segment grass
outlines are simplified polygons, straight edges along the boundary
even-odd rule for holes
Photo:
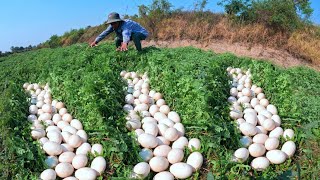
[[[31,179],[37,177],[42,170],[42,159],[44,154],[30,138],[26,119],[28,106],[27,97],[22,90],[22,83],[27,82],[49,82],[53,92],[53,98],[65,102],[72,115],[83,122],[84,128],[89,133],[89,142],[94,143],[101,142],[105,150],[103,155],[107,159],[108,167],[106,172],[101,179],[111,178],[118,179],[128,177],[132,168],[139,160],[137,156],[139,148],[132,135],[124,128],[125,121],[123,112],[125,83],[121,79],[119,74],[121,70],[147,72],[151,80],[151,88],[161,92],[170,108],[179,113],[186,128],[187,138],[198,137],[202,143],[201,153],[205,156],[205,163],[201,170],[193,175],[191,179],[243,179],[258,178],[271,179],[288,177],[292,178],[315,179],[319,176],[319,139],[320,131],[319,124],[320,90],[320,73],[307,68],[300,67],[287,69],[283,69],[269,63],[245,58],[239,58],[231,54],[225,54],[219,55],[193,48],[159,49],[151,47],[140,53],[133,51],[122,53],[114,51],[113,45],[107,44],[102,44],[98,47],[88,49],[85,44],[78,44],[70,47],[53,49],[42,49],[37,51],[18,54],[0,59],[0,86],[2,94],[0,99],[1,125],[1,140],[2,146],[0,159],[3,164],[0,168],[1,174],[0,179],[7,179],[15,175],[22,179]],[[277,106],[283,123],[282,128],[293,128],[297,134],[295,141],[298,149],[294,157],[281,165],[273,165],[263,172],[256,172],[251,169],[248,163],[238,164],[230,161],[231,156],[238,147],[240,134],[235,125],[228,116],[229,112],[227,101],[229,90],[229,79],[226,72],[227,66],[240,67],[246,69],[250,68],[253,75],[253,82],[264,88],[264,92],[271,103]],[[28,153],[21,153],[18,149],[23,149]],[[186,156],[191,152],[185,150]]]

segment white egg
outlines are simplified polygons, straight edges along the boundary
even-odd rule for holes
[[[90,167],[98,172],[100,175],[105,171],[106,167],[107,164],[105,159],[101,156],[97,156],[99,157],[94,158],[92,162],[91,161],[91,165]]]
[[[159,108],[167,103],[166,102],[164,99],[160,99],[158,100],[157,100],[156,104]]]
[[[72,165],[75,169],[79,169],[85,167],[87,165],[88,161],[88,157],[84,154],[78,154],[76,155],[75,155],[72,161]]]
[[[270,164],[269,160],[265,157],[258,157],[254,159],[253,159],[251,163],[251,167],[256,170],[258,171],[262,171],[266,169]]]
[[[73,166],[69,163],[59,163],[55,168],[55,170],[58,176],[62,178],[64,178],[72,175],[74,171],[74,170]]]
[[[275,127],[275,122],[271,119],[267,119],[263,122],[262,126],[268,131],[272,131]]]
[[[243,134],[247,136],[253,136],[257,133],[257,129],[256,128],[253,124],[245,122],[245,123],[240,124],[240,130],[242,133]]]
[[[88,136],[86,132],[83,130],[81,129],[77,131],[76,134],[77,135],[81,138],[82,142],[86,142],[88,138]]]
[[[271,150],[267,152],[266,155],[266,156],[271,163],[274,164],[279,164],[283,163],[286,159],[286,155],[283,151],[279,150]]]
[[[70,136],[67,143],[72,147],[75,148],[79,147],[82,143],[82,138],[81,140],[80,136],[74,134]]]
[[[74,148],[69,145],[70,144],[64,143],[62,145],[61,143],[62,152],[69,152],[67,151],[73,152],[74,150]]]
[[[144,117],[141,122],[144,124],[145,123],[153,123],[157,125],[157,120],[152,117]]]
[[[174,180],[174,176],[169,172],[168,171],[165,171],[157,173],[154,177],[153,180]]]
[[[294,135],[294,131],[291,129],[286,129],[283,133],[283,135],[284,139],[288,140],[293,139]]]
[[[187,159],[187,164],[191,165],[193,168],[193,172],[194,172],[200,169],[203,163],[203,157],[201,153],[197,152],[192,152],[194,153],[191,153]]]
[[[163,119],[167,119],[167,116],[164,114],[160,112],[156,112],[154,115],[154,120],[155,118],[158,122],[159,121]],[[151,112],[150,111],[150,113],[151,113]]]
[[[168,145],[160,145],[156,147],[153,152],[154,154],[154,156],[158,156],[167,157],[167,156],[169,152],[170,150],[171,152],[171,147]]]
[[[94,144],[93,146],[92,144],[91,152],[94,156],[95,154],[95,157],[101,155],[102,155],[103,151],[103,146],[100,144]]]
[[[79,179],[80,180],[95,180],[97,175],[97,172],[91,168],[86,167],[82,167],[84,168],[81,168],[77,170],[76,169],[75,176],[75,177]]]
[[[251,156],[255,157],[259,157],[264,155],[266,151],[265,147],[264,146],[264,145],[256,143],[254,143],[250,145],[248,149]]]
[[[175,148],[171,149],[169,153],[168,154],[167,158],[170,163],[173,164],[177,163],[182,161],[184,157],[184,153],[182,149],[173,149]]]
[[[274,137],[272,138],[268,138],[265,142],[265,148],[268,150],[272,150],[277,149],[277,148],[279,145],[279,139]]]
[[[45,132],[43,129],[35,129],[31,131],[31,135],[33,139],[39,139],[45,136],[46,133]]]
[[[59,162],[62,162],[60,163],[64,162],[68,163],[72,163],[73,157],[74,159],[75,153],[73,152],[68,152],[70,151],[66,152],[63,152],[59,157]]]
[[[145,132],[145,133],[150,134],[154,136],[157,136],[159,130],[157,125],[153,123],[144,123],[146,124],[142,124],[144,125],[142,126]]]
[[[40,178],[43,180],[55,180],[56,178],[56,172],[52,169],[47,169],[45,170],[41,173]]]
[[[270,139],[272,137],[274,137],[278,138],[283,135],[283,129],[280,127],[276,127],[276,128],[272,130],[269,134]]]
[[[193,138],[189,140],[188,147],[191,151],[195,151],[200,150],[201,146],[200,140],[197,138]]]
[[[151,160],[149,162],[149,164],[151,168],[154,172],[160,172],[165,170],[169,167],[169,163],[167,159],[165,157],[159,156],[158,156],[151,158]]]
[[[169,127],[173,127],[175,124],[173,121],[168,118],[163,118],[159,120],[159,124],[165,124]]]
[[[179,162],[181,163],[176,163],[170,166],[170,172],[176,177],[174,178],[180,179],[184,179],[188,178],[192,175],[193,169],[192,169],[193,167],[186,163]]]
[[[62,151],[61,145],[55,142],[47,141],[49,142],[46,142],[43,146],[44,151],[49,155],[53,156],[55,155],[59,155],[63,152]]]
[[[150,172],[150,165],[148,163],[144,162],[141,162],[135,165],[133,170],[134,172],[134,173],[138,174],[140,178],[144,178],[147,177]]]
[[[276,127],[280,127],[281,123],[281,119],[279,115],[272,115],[271,119],[275,122]]]
[[[85,155],[89,152],[91,151],[91,145],[88,143],[83,143],[82,145],[77,148],[76,153],[77,154],[85,154]]]
[[[256,126],[257,132],[257,134],[266,134],[269,132],[266,130],[261,126]]]
[[[234,155],[237,159],[238,162],[244,162],[248,159],[249,155],[249,152],[247,148],[240,148],[236,150],[234,154]]]
[[[157,138],[158,142],[158,146],[163,145],[170,145],[170,141],[165,138],[166,137],[160,136],[155,137]]]
[[[184,136],[185,132],[185,129],[182,123],[175,123],[173,127],[176,129],[177,129],[179,136],[179,137]]]
[[[159,112],[159,107],[156,105],[151,105],[149,109],[150,114],[153,116],[155,115],[155,113]]]
[[[158,141],[157,141],[156,137],[150,134],[144,133],[145,134],[141,134],[138,138],[138,141],[142,147],[149,148],[154,148],[158,145]]]
[[[67,143],[68,141],[68,140],[72,134],[70,132],[64,131],[65,132],[61,132],[62,140],[63,142]]]
[[[136,137],[138,137],[142,134],[145,133],[144,130],[140,129],[136,129],[135,131],[136,135]]]
[[[174,111],[170,111],[168,114],[168,118],[172,120],[173,122],[177,123],[181,122],[181,121],[180,117],[178,113]]]
[[[293,156],[296,150],[296,146],[294,142],[292,141],[288,141],[284,143],[281,149],[281,151],[282,151],[290,158]]]
[[[264,144],[267,139],[269,138],[268,135],[264,134],[256,134],[253,138],[253,142],[255,143]]]
[[[172,143],[172,148],[176,148],[184,150],[183,149],[188,146],[188,139],[186,137],[182,136],[183,137],[180,137],[175,141]]]
[[[252,113],[247,113],[244,115],[244,120],[245,118],[246,122],[251,124],[255,126],[257,125],[257,121],[258,119],[256,114]]]
[[[83,128],[82,124],[79,120],[75,119],[73,119],[72,121],[71,119],[70,125],[76,129],[78,130],[82,130]]]
[[[170,109],[168,105],[162,105],[161,107],[160,105],[159,111],[167,115],[168,115],[168,114],[170,111]]]
[[[179,134],[177,130],[178,129],[176,129],[172,127],[168,128],[165,132],[164,136],[166,139],[170,141],[174,141],[178,139],[179,138]]]

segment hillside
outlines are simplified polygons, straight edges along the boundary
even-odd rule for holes
[[[102,143],[105,151],[104,156],[107,161],[107,170],[103,175],[102,179],[108,179],[112,177],[128,177],[133,167],[138,161],[139,146],[134,139],[134,134],[125,129],[125,115],[122,109],[124,104],[125,84],[119,76],[121,70],[143,72],[148,72],[151,88],[163,93],[164,98],[169,106],[180,114],[182,121],[186,128],[186,136],[190,138],[195,137],[200,139],[202,146],[200,151],[204,157],[204,164],[200,170],[193,175],[191,179],[247,179],[260,177],[265,179],[278,178],[291,178],[316,179],[319,175],[319,139],[320,73],[308,68],[300,67],[289,68],[285,69],[267,62],[237,57],[231,54],[216,54],[189,47],[185,48],[163,48],[147,47],[142,55],[132,51],[123,53],[115,52],[113,45],[106,42],[95,48],[88,48],[86,44],[78,44],[63,48],[49,49],[44,49],[12,55],[0,58],[0,86],[2,94],[0,99],[1,161],[1,179],[12,177],[19,179],[36,179],[43,170],[45,154],[41,150],[38,144],[33,142],[30,136],[30,125],[27,121],[28,111],[28,95],[23,91],[22,84],[28,82],[49,83],[52,88],[52,97],[64,102],[72,115],[82,121],[85,130],[89,132],[89,142]],[[232,154],[239,146],[240,133],[235,124],[229,116],[229,105],[227,101],[230,89],[229,78],[226,71],[229,66],[250,69],[253,75],[253,83],[262,87],[268,100],[277,107],[283,128],[293,128],[296,134],[294,140],[297,146],[297,150],[293,158],[280,165],[272,165],[266,170],[262,172],[252,170],[248,161],[242,164],[230,161]],[[151,173],[148,180],[155,174]],[[186,150],[186,154],[191,153]]]

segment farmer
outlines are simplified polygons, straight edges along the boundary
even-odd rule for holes
[[[108,19],[106,23],[106,24],[110,24],[107,29],[100,34],[95,40],[95,41],[90,44],[91,47],[97,46],[98,43],[107,36],[114,31],[116,32],[115,44],[117,49],[115,50],[120,51],[127,51],[128,49],[128,44],[131,39],[134,43],[138,52],[142,50],[141,45],[141,40],[145,40],[148,35],[148,31],[144,28],[138,23],[134,21],[127,19],[124,20],[120,19],[119,13],[113,12],[108,15]]]

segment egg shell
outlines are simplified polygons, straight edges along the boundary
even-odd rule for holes
[[[281,149],[281,151],[282,151],[290,158],[293,156],[296,150],[296,146],[294,142],[292,141],[288,141],[284,143]]]
[[[46,142],[43,146],[44,151],[49,155],[53,156],[55,155],[59,155],[63,152],[62,151],[61,145],[55,142],[47,141],[49,142]]]
[[[94,144],[93,146],[92,144],[91,153],[96,156],[102,155],[103,151],[103,146],[100,144]]]
[[[253,159],[251,163],[251,167],[256,170],[258,171],[262,171],[266,169],[270,164],[269,160],[265,157],[258,157],[254,159]]]
[[[251,137],[247,136],[242,136],[242,138],[240,140],[241,145],[244,147],[249,147],[252,143],[253,141]]]
[[[153,157],[153,153],[152,150],[148,149],[149,148],[145,148],[143,149],[139,152],[139,156],[143,159],[143,161],[147,162]]]
[[[168,171],[165,171],[157,173],[154,177],[153,180],[174,180],[174,176],[169,172]]]
[[[172,142],[173,141],[177,140],[179,138],[179,134],[178,130],[172,127],[169,127],[165,132],[164,137],[168,140]]]
[[[203,163],[203,157],[201,153],[197,152],[192,152],[194,153],[191,153],[187,159],[187,164],[191,165],[193,168],[193,172],[194,172],[200,169]]]
[[[283,129],[280,127],[276,127],[276,128],[272,130],[269,134],[270,139],[272,137],[278,138],[283,135]]]
[[[167,158],[170,163],[173,164],[177,163],[182,161],[184,157],[184,153],[182,149],[173,149],[175,148],[171,149],[169,153],[168,154]]]
[[[151,168],[154,172],[159,172],[164,171],[169,167],[169,163],[167,159],[165,157],[159,156],[158,156],[151,158],[151,160],[149,162],[149,164]]]
[[[100,175],[105,171],[106,167],[107,164],[105,159],[101,156],[97,156],[99,157],[94,158],[92,162],[91,163],[91,168],[97,171]]]
[[[72,147],[75,148],[79,147],[82,143],[82,138],[81,140],[80,136],[74,134],[70,136],[67,143]]]
[[[158,141],[155,136],[151,135],[152,134],[143,133],[145,134],[141,134],[138,138],[138,141],[142,147],[149,148],[154,148],[158,145]]]
[[[268,150],[273,150],[278,148],[279,144],[280,143],[278,138],[274,137],[269,138],[271,137],[269,137],[265,142],[265,148]]]
[[[279,150],[275,149],[277,150],[271,150],[266,153],[266,156],[271,163],[274,164],[279,164],[283,163],[286,159],[286,155],[287,156],[283,151]]]
[[[167,145],[160,145],[156,147],[153,152],[154,154],[154,156],[158,156],[167,157],[168,154],[171,149],[171,147]]]
[[[77,156],[79,154],[85,154],[85,155],[89,152],[91,151],[91,145],[88,143],[83,143],[82,145],[77,148],[76,152]]]
[[[191,151],[195,151],[200,150],[201,146],[200,140],[196,138],[193,138],[189,140],[188,147]]]
[[[254,136],[257,132],[257,130],[255,126],[249,123],[245,122],[246,123],[242,123],[240,126],[240,130],[242,133],[243,134],[247,136]]]
[[[75,176],[75,177],[79,179],[80,180],[95,180],[97,175],[97,172],[91,168],[86,167],[82,167],[84,168],[81,168],[77,170],[76,169]]]
[[[181,121],[180,117],[178,113],[174,111],[170,111],[168,114],[168,118],[172,120],[173,122],[177,123],[181,122]]]
[[[73,152],[67,151],[69,152],[63,152],[59,157],[59,162],[62,162],[60,163],[64,162],[68,163],[72,163],[72,161],[75,155],[75,153]]]
[[[170,166],[170,172],[176,177],[174,178],[180,179],[184,179],[188,178],[192,175],[193,169],[191,168],[194,168],[190,165],[189,164],[180,162],[181,163],[176,163]]]
[[[285,140],[288,140],[293,139],[294,135],[294,131],[291,129],[287,129],[283,132],[283,136]]]
[[[45,160],[46,165],[50,168],[54,168],[59,162],[58,158],[55,156],[47,156],[47,158]]]
[[[236,150],[234,154],[234,155],[237,159],[238,162],[243,162],[247,160],[249,156],[249,152],[247,148],[240,148]]]
[[[264,146],[264,145],[256,143],[254,143],[250,145],[248,149],[251,156],[255,157],[259,157],[264,155],[266,151],[265,147]]]
[[[172,143],[172,148],[176,148],[184,150],[183,149],[188,146],[188,142],[189,143],[187,138],[183,136],[181,137],[180,137],[175,141]]]
[[[137,174],[142,178],[143,178],[147,177],[150,172],[150,165],[148,163],[144,162],[141,162],[135,165],[133,171],[135,171],[133,172]]]
[[[69,163],[59,163],[55,168],[55,170],[57,174],[57,176],[61,177],[62,178],[68,177],[69,176],[73,174],[74,170],[73,166]]]
[[[72,165],[75,169],[79,169],[85,167],[87,165],[88,161],[88,157],[84,154],[78,154],[76,155],[75,155],[72,161]]]
[[[256,134],[253,138],[253,142],[255,143],[264,144],[267,139],[269,138],[268,135],[264,134]]]
[[[163,145],[170,145],[170,141],[168,140],[162,136],[158,136],[156,137],[158,142],[158,146]]]
[[[52,169],[47,169],[45,170],[41,173],[40,178],[43,180],[55,180],[56,178],[56,172]]]

